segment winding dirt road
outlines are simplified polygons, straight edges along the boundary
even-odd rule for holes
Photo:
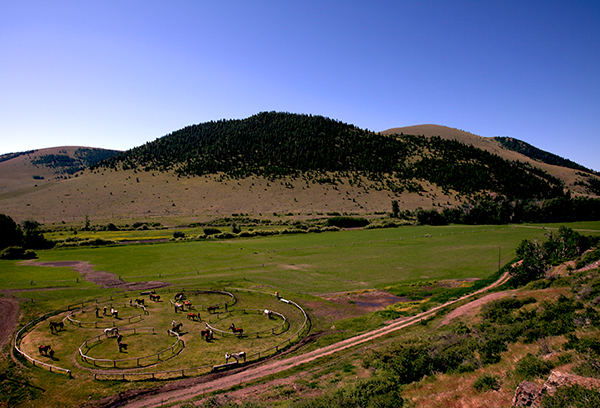
[[[251,365],[246,368],[194,381],[183,380],[183,381],[166,385],[153,390],[146,390],[139,393],[139,395],[123,394],[113,397],[111,401],[100,406],[107,407],[126,407],[130,408],[157,407],[167,403],[183,402],[197,396],[211,392],[230,388],[237,385],[262,378],[315,360],[350,348],[409,326],[433,315],[439,310],[493,288],[507,281],[510,276],[506,273],[491,285],[487,287],[453,301],[448,302],[412,317],[400,319],[392,322],[386,326],[336,343],[304,354],[281,360],[275,360]]]

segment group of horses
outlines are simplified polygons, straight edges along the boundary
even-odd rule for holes
[[[42,356],[43,355],[50,357],[52,359],[54,359],[54,351],[51,347],[50,345],[40,345],[39,348],[39,352]]]
[[[116,337],[117,339],[117,343],[119,348],[119,352],[123,352],[123,350],[127,350],[128,344],[122,342],[123,337],[119,332],[118,328],[116,327],[112,327],[114,328],[107,328],[104,330],[104,334],[108,337]]]

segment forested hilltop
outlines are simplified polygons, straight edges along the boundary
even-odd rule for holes
[[[452,140],[414,135],[384,135],[366,130],[321,116],[273,112],[264,112],[242,120],[227,120],[213,121],[187,127],[108,159],[95,166],[126,170],[165,171],[174,170],[179,176],[196,176],[219,173],[235,178],[243,178],[253,175],[271,178],[302,175],[335,183],[336,177],[350,178],[359,175],[381,183],[382,187],[395,193],[420,191],[422,181],[437,185],[445,191],[470,196],[480,193],[495,193],[510,199],[547,198],[562,196],[564,188],[561,180],[527,164],[507,161],[492,153]]]
[[[509,137],[494,137],[503,147],[520,153],[533,159],[549,164],[584,171],[590,173],[597,174],[596,172],[570,160],[537,148],[523,141]]]

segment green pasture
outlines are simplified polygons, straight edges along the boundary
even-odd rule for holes
[[[95,248],[80,248],[39,251],[40,261],[89,261],[97,271],[107,271],[127,281],[158,280],[181,284],[209,285],[213,282],[243,279],[269,285],[277,290],[315,294],[373,288],[382,288],[402,282],[437,279],[476,278],[488,276],[498,268],[499,252],[501,264],[512,261],[515,247],[524,239],[541,238],[546,231],[539,228],[516,228],[505,226],[461,226],[433,227],[424,226],[388,229],[358,230],[236,239],[221,241],[207,240],[144,244],[134,244]],[[29,283],[32,267],[26,267],[27,271],[0,283],[0,288],[8,288],[12,285]],[[52,280],[36,269],[36,279]],[[53,277],[62,278],[51,268],[39,268],[54,273]],[[19,270],[14,264],[10,264],[10,270]],[[74,278],[78,275],[73,272],[69,277]]]
[[[243,280],[268,285],[277,290],[299,293],[316,294],[386,287],[426,280],[481,278],[491,275],[498,267],[513,260],[516,246],[524,239],[543,239],[544,235],[560,225],[547,224],[542,226],[426,226],[284,235],[226,240],[198,240],[145,244],[132,244],[94,248],[74,248],[39,251],[39,261],[89,261],[97,271],[107,271],[129,282],[157,280],[183,285],[197,285],[209,287],[216,283]],[[29,289],[60,286],[88,288],[91,284],[82,282],[77,273],[68,268],[25,266],[13,261],[0,261],[1,278],[0,289]],[[569,225],[585,234],[600,234],[600,223],[589,222]]]

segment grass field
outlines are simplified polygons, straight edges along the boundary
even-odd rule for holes
[[[39,261],[86,261],[94,265],[94,270],[110,272],[126,281],[169,281],[173,286],[158,290],[162,302],[147,302],[149,314],[144,320],[124,327],[154,327],[157,333],[125,334],[125,342],[132,345],[125,353],[120,353],[111,339],[106,339],[90,348],[89,355],[94,358],[145,357],[169,347],[176,340],[165,335],[173,319],[183,322],[185,350],[156,362],[153,371],[172,370],[224,363],[224,351],[255,353],[268,349],[298,330],[303,317],[296,309],[275,299],[274,292],[298,302],[312,317],[313,331],[329,328],[333,321],[338,330],[315,344],[322,345],[381,325],[385,319],[383,315],[371,314],[341,321],[324,315],[324,311],[353,305],[340,306],[315,296],[324,294],[375,289],[396,288],[401,285],[450,279],[487,278],[504,265],[514,260],[516,247],[524,239],[540,239],[559,225],[481,226],[409,227],[261,237],[220,241],[206,240],[38,251]],[[117,288],[103,289],[82,280],[78,273],[68,268],[24,266],[14,261],[0,261],[0,289],[17,290],[18,297],[31,300],[21,303],[24,323],[46,312],[89,299],[103,297],[98,305],[117,305],[123,320],[139,310],[128,307],[130,297],[139,297],[139,293],[128,294]],[[37,351],[38,345],[52,343],[58,360],[54,363],[75,372],[75,382],[24,363],[24,372],[36,386],[52,390],[49,401],[74,406],[86,397],[95,399],[139,386],[112,381],[96,382],[88,370],[95,369],[94,365],[82,361],[76,350],[83,342],[101,333],[104,329],[79,327],[67,323],[67,330],[56,335],[51,334],[46,322],[38,326],[23,339],[22,347],[27,353],[43,359]],[[169,301],[179,289],[235,287],[252,290],[235,292],[237,312],[217,318],[199,309],[202,321],[186,320],[187,312],[176,314]],[[259,313],[242,314],[244,308],[255,310],[269,309],[284,314],[289,320],[289,326],[283,334],[246,337],[242,340],[232,336],[222,336],[215,342],[204,342],[199,333],[208,319],[214,319],[215,327],[226,331],[232,321],[248,333],[279,328],[282,322],[278,317],[271,322]],[[586,234],[600,234],[600,222],[567,225]],[[215,296],[189,293],[192,304],[219,303]],[[78,312],[74,318],[88,324],[108,317],[96,318],[89,305],[85,313]],[[33,399],[28,406],[48,406],[46,400]],[[143,382],[142,387],[154,387],[157,383]],[[51,320],[65,319],[68,313],[63,313]]]
[[[126,281],[158,280],[180,284],[209,285],[214,282],[226,282],[242,279],[269,285],[282,291],[316,294],[386,287],[397,284],[425,280],[457,279],[486,277],[498,269],[498,262],[502,265],[514,259],[516,246],[524,239],[542,239],[547,230],[536,226],[455,226],[437,227],[422,226],[390,229],[361,230],[249,238],[220,241],[208,240],[145,244],[134,244],[106,247],[38,251],[39,261],[86,261],[94,265],[94,270],[110,272]],[[19,266],[13,261],[1,261],[4,279],[0,283],[1,289],[26,288],[32,278],[36,280],[36,287],[53,286],[85,286],[83,282],[76,283],[78,274],[66,268],[38,268],[31,266]],[[586,230],[585,234],[600,233],[600,223],[578,223],[571,227]]]

